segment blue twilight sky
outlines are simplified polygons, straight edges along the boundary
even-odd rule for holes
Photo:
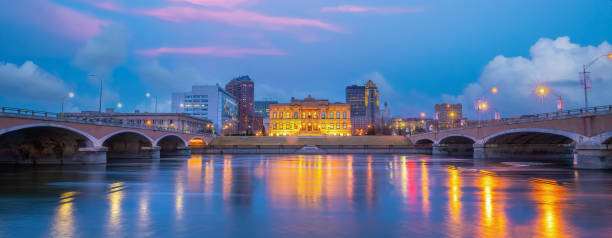
[[[380,86],[382,101],[387,101],[394,116],[416,116],[422,111],[432,114],[433,104],[441,102],[464,103],[464,114],[474,116],[473,104],[479,97],[488,100],[491,108],[506,116],[537,112],[554,111],[557,97],[562,97],[567,109],[582,106],[584,101],[577,77],[583,63],[612,52],[612,0],[514,0],[430,1],[402,0],[372,1],[350,0],[79,0],[22,0],[3,2],[0,12],[0,105],[58,111],[64,98],[67,110],[97,110],[99,79],[104,81],[104,107],[124,106],[119,111],[153,110],[152,99],[144,97],[147,92],[158,96],[160,108],[169,112],[171,91],[188,91],[193,84],[224,84],[234,77],[247,74],[256,82],[256,99],[275,99],[287,102],[291,96],[304,97],[309,94],[334,101],[344,101],[344,87],[355,83],[362,84],[371,79]],[[589,90],[591,104],[612,104],[612,60],[604,57],[591,66],[593,89]],[[534,89],[540,85],[548,86],[552,92],[544,97],[535,96]],[[496,96],[485,93],[493,86],[501,91]],[[65,98],[70,91],[76,94],[74,99]]]

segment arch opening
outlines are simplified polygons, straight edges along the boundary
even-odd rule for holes
[[[205,147],[207,145],[206,141],[205,141],[201,138],[193,138],[188,142],[188,146],[193,147]]]
[[[80,158],[83,153],[81,149],[94,146],[94,142],[90,140],[88,135],[82,134],[76,131],[60,127],[46,126],[34,126],[10,131],[0,135],[0,163],[38,164],[55,164],[72,163]]]
[[[529,131],[514,131],[516,132],[504,133],[494,135],[484,140],[484,157],[490,158],[507,159],[527,159],[531,161],[546,160],[564,161],[569,163],[573,160],[576,141],[567,135],[557,134],[551,132]]]
[[[172,156],[190,156],[190,148],[186,147],[186,142],[180,137],[176,135],[168,135],[158,140],[157,145],[160,149],[160,155],[165,157]]]
[[[460,135],[453,135],[442,138],[439,142],[437,148],[435,148],[435,154],[442,155],[468,156],[473,155],[474,149],[473,144],[474,146],[475,141],[468,137]]]
[[[421,139],[415,142],[416,145],[422,145],[420,146],[430,145],[430,146],[434,144],[434,141],[429,139]]]
[[[155,149],[150,139],[138,133],[132,132],[122,132],[111,136],[104,141],[102,145],[108,149],[107,156],[109,159],[118,158],[151,158],[151,152],[156,150]]]
[[[440,140],[439,144],[467,144],[471,145],[475,143],[476,142],[472,139],[464,136],[448,136],[450,137],[446,137],[441,140]]]

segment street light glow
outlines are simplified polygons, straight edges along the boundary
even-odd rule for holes
[[[455,113],[454,112],[450,112],[449,115],[452,119],[453,118],[455,117]]]
[[[420,115],[421,117],[425,117],[427,115],[423,112],[421,112]]]
[[[123,104],[122,106],[122,103],[117,103],[117,107],[120,108],[122,108]]]
[[[483,101],[481,101],[480,103],[479,101],[478,108],[480,110],[485,110],[489,107],[488,106],[487,102]]]
[[[498,92],[498,88],[497,87],[493,87],[491,90],[492,93],[495,94]]]
[[[146,95],[146,97],[150,97],[151,95],[151,94],[147,92]]]
[[[536,91],[538,95],[543,96],[545,96],[547,94],[548,90],[547,88],[543,86],[539,86]]]
[[[75,96],[76,95],[72,92],[69,92],[68,97],[70,98],[74,98]]]
[[[612,53],[611,53],[607,55],[608,58],[612,60]]]

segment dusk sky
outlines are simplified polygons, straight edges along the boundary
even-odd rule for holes
[[[52,111],[59,111],[62,100],[72,91],[76,98],[66,100],[67,111],[97,110],[99,79],[104,81],[104,107],[114,107],[121,101],[124,112],[153,110],[152,100],[145,97],[147,92],[158,96],[161,111],[169,111],[171,92],[189,90],[193,84],[224,84],[234,77],[248,74],[255,82],[255,98],[287,101],[292,97],[301,98],[309,95],[334,101],[345,101],[345,86],[373,80],[381,91],[381,102],[388,102],[393,116],[416,117],[422,110],[431,115],[435,102],[464,103],[464,114],[474,117],[473,103],[483,94],[493,109],[506,116],[555,111],[556,95],[563,97],[567,109],[584,106],[583,92],[578,80],[578,73],[584,64],[599,56],[612,53],[612,0],[508,0],[504,1],[488,0],[460,1],[452,0],[409,1],[311,0],[307,1],[283,0],[20,0],[3,2],[0,11],[0,105]],[[603,57],[591,67],[593,88],[589,90],[590,105],[612,104],[612,60]],[[553,93],[539,99],[534,92],[538,85],[547,85]],[[500,88],[500,94],[493,96],[485,94],[493,86]]]

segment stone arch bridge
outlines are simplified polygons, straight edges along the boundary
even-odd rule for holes
[[[106,163],[107,158],[145,158],[158,159],[163,156],[189,155],[193,144],[201,146],[212,142],[213,136],[157,128],[110,124],[105,124],[97,122],[86,122],[62,118],[57,116],[20,114],[6,113],[0,113],[0,163],[35,164],[97,164]]]
[[[573,113],[552,113],[535,115],[531,117],[500,121],[477,126],[439,131],[408,136],[412,143],[419,147],[431,149],[432,154],[441,155],[473,155],[474,159],[529,158],[567,159],[571,160],[577,168],[612,168],[612,106],[603,106]]]

